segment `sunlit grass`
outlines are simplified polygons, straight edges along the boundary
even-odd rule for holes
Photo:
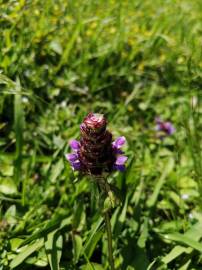
[[[119,190],[120,205],[112,214],[115,265],[117,269],[130,270],[162,269],[197,270],[202,268],[201,254],[202,248],[201,179],[201,113],[201,69],[202,65],[201,54],[202,5],[200,1],[161,1],[112,1],[65,1],[61,0],[53,1],[4,1],[0,6],[1,17],[0,42],[0,239],[0,270],[9,269],[37,269],[41,267],[54,270],[65,269],[108,269],[106,237],[103,228],[103,220],[97,208],[97,196],[92,184],[89,180],[72,172],[63,154],[69,152],[68,143],[70,139],[79,137],[79,125],[86,114],[90,111],[105,113],[114,137],[124,135],[127,139],[126,151],[129,158],[126,172],[122,174],[116,173],[109,178]],[[176,130],[174,134],[163,139],[158,138],[155,129],[155,120],[157,116],[172,122]]]

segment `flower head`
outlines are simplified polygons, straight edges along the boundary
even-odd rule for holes
[[[75,140],[70,141],[70,146],[74,152],[66,155],[66,159],[70,162],[71,165],[74,170],[78,170],[84,173],[89,174],[96,175],[100,175],[104,172],[111,172],[113,169],[121,171],[125,170],[125,164],[127,157],[123,155],[123,152],[120,148],[125,144],[126,140],[124,136],[119,137],[112,143],[112,134],[106,129],[107,123],[106,118],[101,114],[93,113],[89,113],[84,119],[80,127],[80,132],[81,136],[79,141]]]
[[[164,133],[164,135],[172,135],[175,131],[175,129],[172,123],[167,121],[163,121],[158,117],[155,119],[156,123],[156,128],[155,128],[156,130]]]

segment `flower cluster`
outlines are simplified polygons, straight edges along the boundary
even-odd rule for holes
[[[175,131],[175,129],[171,122],[166,121],[162,121],[158,116],[155,120],[156,122],[156,131],[159,131],[165,134],[166,135],[172,135]]]
[[[81,135],[79,141],[75,140],[70,141],[70,146],[74,153],[66,154],[66,158],[70,163],[73,169],[88,174],[96,175],[100,175],[104,172],[111,172],[112,170],[116,170],[123,171],[125,168],[125,163],[127,159],[123,152],[121,148],[125,143],[125,137],[122,136],[118,138],[112,143],[112,134],[106,129],[107,123],[105,117],[101,114],[89,113],[84,119],[80,127],[80,131]]]

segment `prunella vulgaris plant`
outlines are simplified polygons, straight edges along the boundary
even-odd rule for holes
[[[126,141],[124,136],[119,137],[114,141],[112,141],[112,134],[106,129],[107,125],[106,119],[103,114],[89,113],[84,119],[80,126],[80,139],[70,141],[70,146],[72,150],[72,153],[66,154],[66,158],[70,163],[73,170],[78,171],[84,174],[90,175],[93,179],[97,180],[98,188],[100,188],[101,194],[104,194],[104,202],[113,197],[112,194],[111,185],[107,181],[106,176],[114,170],[123,171],[125,170],[125,162],[128,160],[124,153],[121,149],[125,142]],[[108,243],[108,249],[109,263],[112,270],[115,269],[114,265],[112,245],[112,236],[110,220],[110,216],[109,214],[111,206],[109,207],[102,207],[105,209],[103,211],[105,219]]]

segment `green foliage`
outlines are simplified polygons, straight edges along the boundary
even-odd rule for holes
[[[109,269],[106,238],[103,219],[98,192],[92,180],[80,176],[72,171],[64,156],[69,151],[68,140],[79,137],[79,125],[83,117],[90,111],[105,113],[114,137],[124,135],[127,139],[126,153],[129,157],[126,173],[115,173],[109,177],[110,186],[114,188],[110,201],[105,201],[106,209],[111,208],[111,200],[116,208],[111,209],[112,220],[114,256],[116,269],[127,270],[198,270],[202,268],[202,207],[202,141],[201,132],[202,128],[201,85],[202,70],[201,49],[202,5],[201,0],[163,1],[139,1],[80,1],[48,0],[18,1],[1,1],[0,8],[1,18],[0,41],[0,270],[14,269],[89,270]],[[176,130],[174,134],[162,140],[156,135],[154,118],[158,116],[172,122]]]

